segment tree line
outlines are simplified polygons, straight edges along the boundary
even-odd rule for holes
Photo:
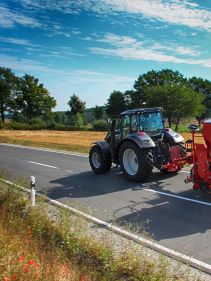
[[[18,77],[8,68],[0,67],[0,121],[5,125],[5,120],[9,115],[9,119],[20,124],[28,124],[33,126],[44,127],[53,128],[59,124],[61,129],[69,126],[81,127],[89,123],[93,123],[100,119],[106,119],[104,106],[96,106],[90,110],[86,108],[86,104],[77,95],[73,94],[70,98],[67,104],[69,106],[69,110],[65,112],[52,112],[56,105],[56,100],[52,97],[47,89],[40,83],[38,79],[30,75],[26,74],[22,77]]]
[[[143,107],[163,107],[165,111],[165,116],[167,119],[170,127],[172,127],[172,122],[174,121],[177,130],[179,124],[182,117],[196,117],[199,121],[207,117],[211,117],[211,81],[205,79],[194,77],[187,79],[182,74],[177,71],[174,71],[170,69],[164,69],[160,71],[153,70],[139,76],[135,82],[132,90],[128,90],[123,93],[119,91],[114,91],[110,96],[108,100],[106,111],[109,116],[113,115],[117,115],[124,110],[129,109]]]
[[[118,91],[113,91],[104,106],[96,106],[90,109],[86,109],[86,103],[80,99],[77,95],[73,94],[68,101],[69,110],[65,112],[52,112],[56,105],[56,100],[52,97],[47,89],[40,83],[38,79],[30,75],[26,74],[22,77],[18,77],[8,68],[0,67],[0,108],[1,120],[4,125],[7,113],[14,122],[34,124],[39,123],[45,124],[49,123],[53,129],[57,123],[66,126],[71,126],[80,127],[92,123],[95,129],[106,129],[106,118],[118,115],[126,109],[145,107],[153,107],[160,106],[164,108],[166,117],[171,128],[172,122],[176,123],[176,130],[182,117],[194,116],[199,120],[203,119],[211,115],[211,81],[205,79],[194,77],[187,79],[180,72],[169,69],[165,69],[158,71],[153,70],[139,76],[135,82],[133,88],[124,92]]]

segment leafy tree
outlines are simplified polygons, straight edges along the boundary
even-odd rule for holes
[[[61,112],[58,111],[53,113],[53,117],[54,121],[60,124],[67,125],[68,122],[68,118],[66,112],[61,111]]]
[[[105,120],[99,119],[95,121],[93,125],[93,129],[97,131],[106,131],[108,128],[108,124]]]
[[[70,107],[70,111],[68,112],[71,118],[72,117],[73,117],[75,124],[79,126],[84,124],[83,123],[83,122],[85,110],[86,109],[85,106],[86,103],[80,99],[77,95],[73,94],[73,96],[71,96],[69,101],[68,104]]]
[[[103,107],[101,106],[95,106],[93,109],[93,115],[96,121],[97,120],[102,119],[102,118],[104,111]]]
[[[0,67],[0,110],[1,118],[3,125],[5,122],[5,112],[10,111],[11,111],[12,108],[14,108],[14,97],[16,86],[16,79],[17,79],[10,69],[8,68]]]
[[[26,120],[29,121],[33,118],[38,117],[48,117],[50,116],[52,112],[52,108],[56,107],[56,102],[54,98],[50,96],[48,90],[42,86],[44,84],[40,84],[38,79],[32,76],[26,74],[25,76],[19,79],[18,88],[18,92],[16,100],[18,111],[20,113],[24,116],[25,116]]]
[[[117,115],[118,115],[126,109],[126,104],[125,97],[123,93],[119,91],[113,91],[110,96],[106,105],[106,114],[110,117]]]
[[[204,97],[204,101],[203,103],[205,107],[205,109],[201,114],[197,116],[197,118],[200,122],[200,120],[205,118],[211,116],[211,81],[210,81],[206,79],[205,80],[201,78],[193,77],[187,81],[189,82],[189,83],[192,89],[197,92],[202,94]]]
[[[132,108],[142,107],[147,101],[147,93],[149,92],[146,90],[150,87],[162,86],[167,85],[177,85],[182,84],[187,81],[186,80],[178,71],[174,71],[170,69],[164,69],[160,71],[156,71],[154,70],[150,71],[145,74],[139,76],[138,80],[135,81],[134,87],[134,91],[131,91],[130,96],[130,103]]]
[[[165,85],[161,86],[159,85],[151,87],[146,88],[146,93],[148,97],[147,104],[150,106],[159,106],[163,107],[165,111],[165,115],[168,119],[169,127],[171,127],[172,123],[173,117],[177,116],[176,129],[177,131],[181,117],[188,116],[193,116],[200,113],[204,110],[203,101],[203,96],[200,94],[192,90],[189,85],[184,83],[183,85]]]

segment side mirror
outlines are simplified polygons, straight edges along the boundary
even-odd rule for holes
[[[192,132],[199,132],[200,130],[200,128],[196,125],[192,124],[188,126],[188,129]]]
[[[108,119],[107,122],[108,125],[111,125],[112,124],[112,120],[110,119]]]

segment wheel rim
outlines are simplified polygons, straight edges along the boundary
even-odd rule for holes
[[[92,157],[92,162],[95,168],[99,168],[100,166],[100,157],[98,153],[97,152],[93,152]]]
[[[123,164],[124,168],[129,175],[135,175],[137,173],[139,165],[138,166],[138,161],[136,153],[131,149],[126,149],[123,154]]]

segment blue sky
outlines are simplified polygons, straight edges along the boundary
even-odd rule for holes
[[[86,106],[104,105],[113,90],[130,90],[138,76],[153,69],[158,70],[169,68],[180,71],[185,77],[196,76],[211,80],[211,1],[161,0],[16,0],[0,0],[0,66],[9,67],[19,76],[30,74],[39,79],[57,101],[56,110],[64,110],[68,108],[67,103],[73,92],[86,102]]]

